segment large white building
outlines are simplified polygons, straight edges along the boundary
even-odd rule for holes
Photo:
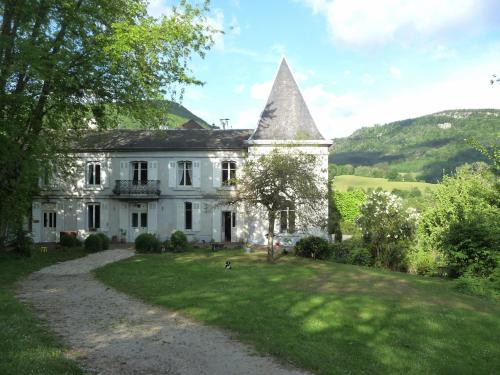
[[[265,243],[267,224],[264,217],[251,208],[244,209],[233,206],[221,206],[219,197],[229,194],[238,187],[231,184],[246,158],[259,156],[280,145],[293,143],[303,151],[318,154],[320,162],[317,173],[326,173],[328,162],[328,151],[331,141],[325,140],[316,127],[287,63],[283,60],[279,68],[268,100],[255,130],[213,130],[195,129],[173,130],[116,130],[92,133],[83,139],[74,151],[77,167],[76,178],[42,186],[41,194],[33,201],[31,228],[35,242],[58,242],[61,232],[77,232],[81,238],[95,231],[104,233],[114,240],[132,242],[138,234],[146,232],[157,234],[160,239],[167,239],[175,229],[184,231],[191,240]],[[302,235],[292,222],[293,213],[284,213],[277,221],[277,231],[293,235]]]

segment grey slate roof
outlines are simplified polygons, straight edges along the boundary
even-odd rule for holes
[[[75,151],[79,152],[90,151],[122,151],[189,150],[237,150],[246,148],[245,141],[252,135],[252,130],[248,129],[215,130],[199,129],[165,130],[131,130],[119,129],[102,132],[92,132],[76,143],[75,147]]]
[[[279,69],[266,105],[261,114],[257,129],[250,139],[254,140],[325,140],[317,128],[290,70],[284,58],[280,65]]]

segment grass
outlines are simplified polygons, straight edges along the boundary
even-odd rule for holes
[[[452,292],[452,282],[329,262],[316,262],[291,256],[282,258],[274,266],[266,263],[264,254],[245,254],[239,250],[228,250],[215,253],[199,250],[180,254],[141,255],[95,270],[98,278],[111,286],[151,303],[164,306],[209,324],[232,330],[239,340],[253,344],[259,352],[272,354],[284,361],[320,374],[420,374],[424,373],[445,374],[494,374],[500,367],[500,303]],[[225,272],[223,265],[229,258],[234,268]]]
[[[20,257],[11,253],[0,253],[0,374],[85,374],[75,362],[64,357],[64,348],[57,338],[48,331],[41,320],[39,320],[31,310],[16,299],[13,290],[14,283],[31,273],[54,263],[80,257],[87,254],[81,249],[62,250],[50,250],[46,253],[35,252],[31,258]]]
[[[387,191],[392,191],[393,189],[410,190],[414,188],[419,188],[424,194],[427,188],[431,190],[435,188],[436,185],[423,182],[410,182],[390,181],[384,178],[378,178],[349,175],[335,176],[334,189],[342,191],[347,191],[349,187],[366,189],[371,188],[375,189],[379,187]]]

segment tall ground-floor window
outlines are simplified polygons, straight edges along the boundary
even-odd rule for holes
[[[280,233],[293,233],[296,231],[295,224],[295,211],[294,207],[291,203],[288,207],[280,212]]]
[[[96,230],[100,228],[100,204],[98,203],[92,203],[87,205],[87,209],[88,227],[89,230]]]
[[[193,210],[192,209],[192,202],[185,202],[185,229],[188,230],[192,230],[193,215],[192,214]]]

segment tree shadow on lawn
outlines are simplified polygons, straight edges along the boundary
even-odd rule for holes
[[[186,254],[146,259],[148,272],[128,273],[132,261],[122,262],[119,272],[124,278],[113,279],[112,285],[152,302],[181,312],[208,323],[236,332],[239,339],[254,344],[259,351],[273,354],[294,364],[322,374],[339,373],[490,373],[500,366],[500,348],[497,342],[500,324],[498,305],[465,296],[450,296],[448,288],[436,292],[436,281],[397,274],[326,262],[314,262],[290,257],[270,266],[257,255],[235,255],[226,252],[222,254]],[[223,261],[229,256],[235,267],[230,271],[223,271]]]

